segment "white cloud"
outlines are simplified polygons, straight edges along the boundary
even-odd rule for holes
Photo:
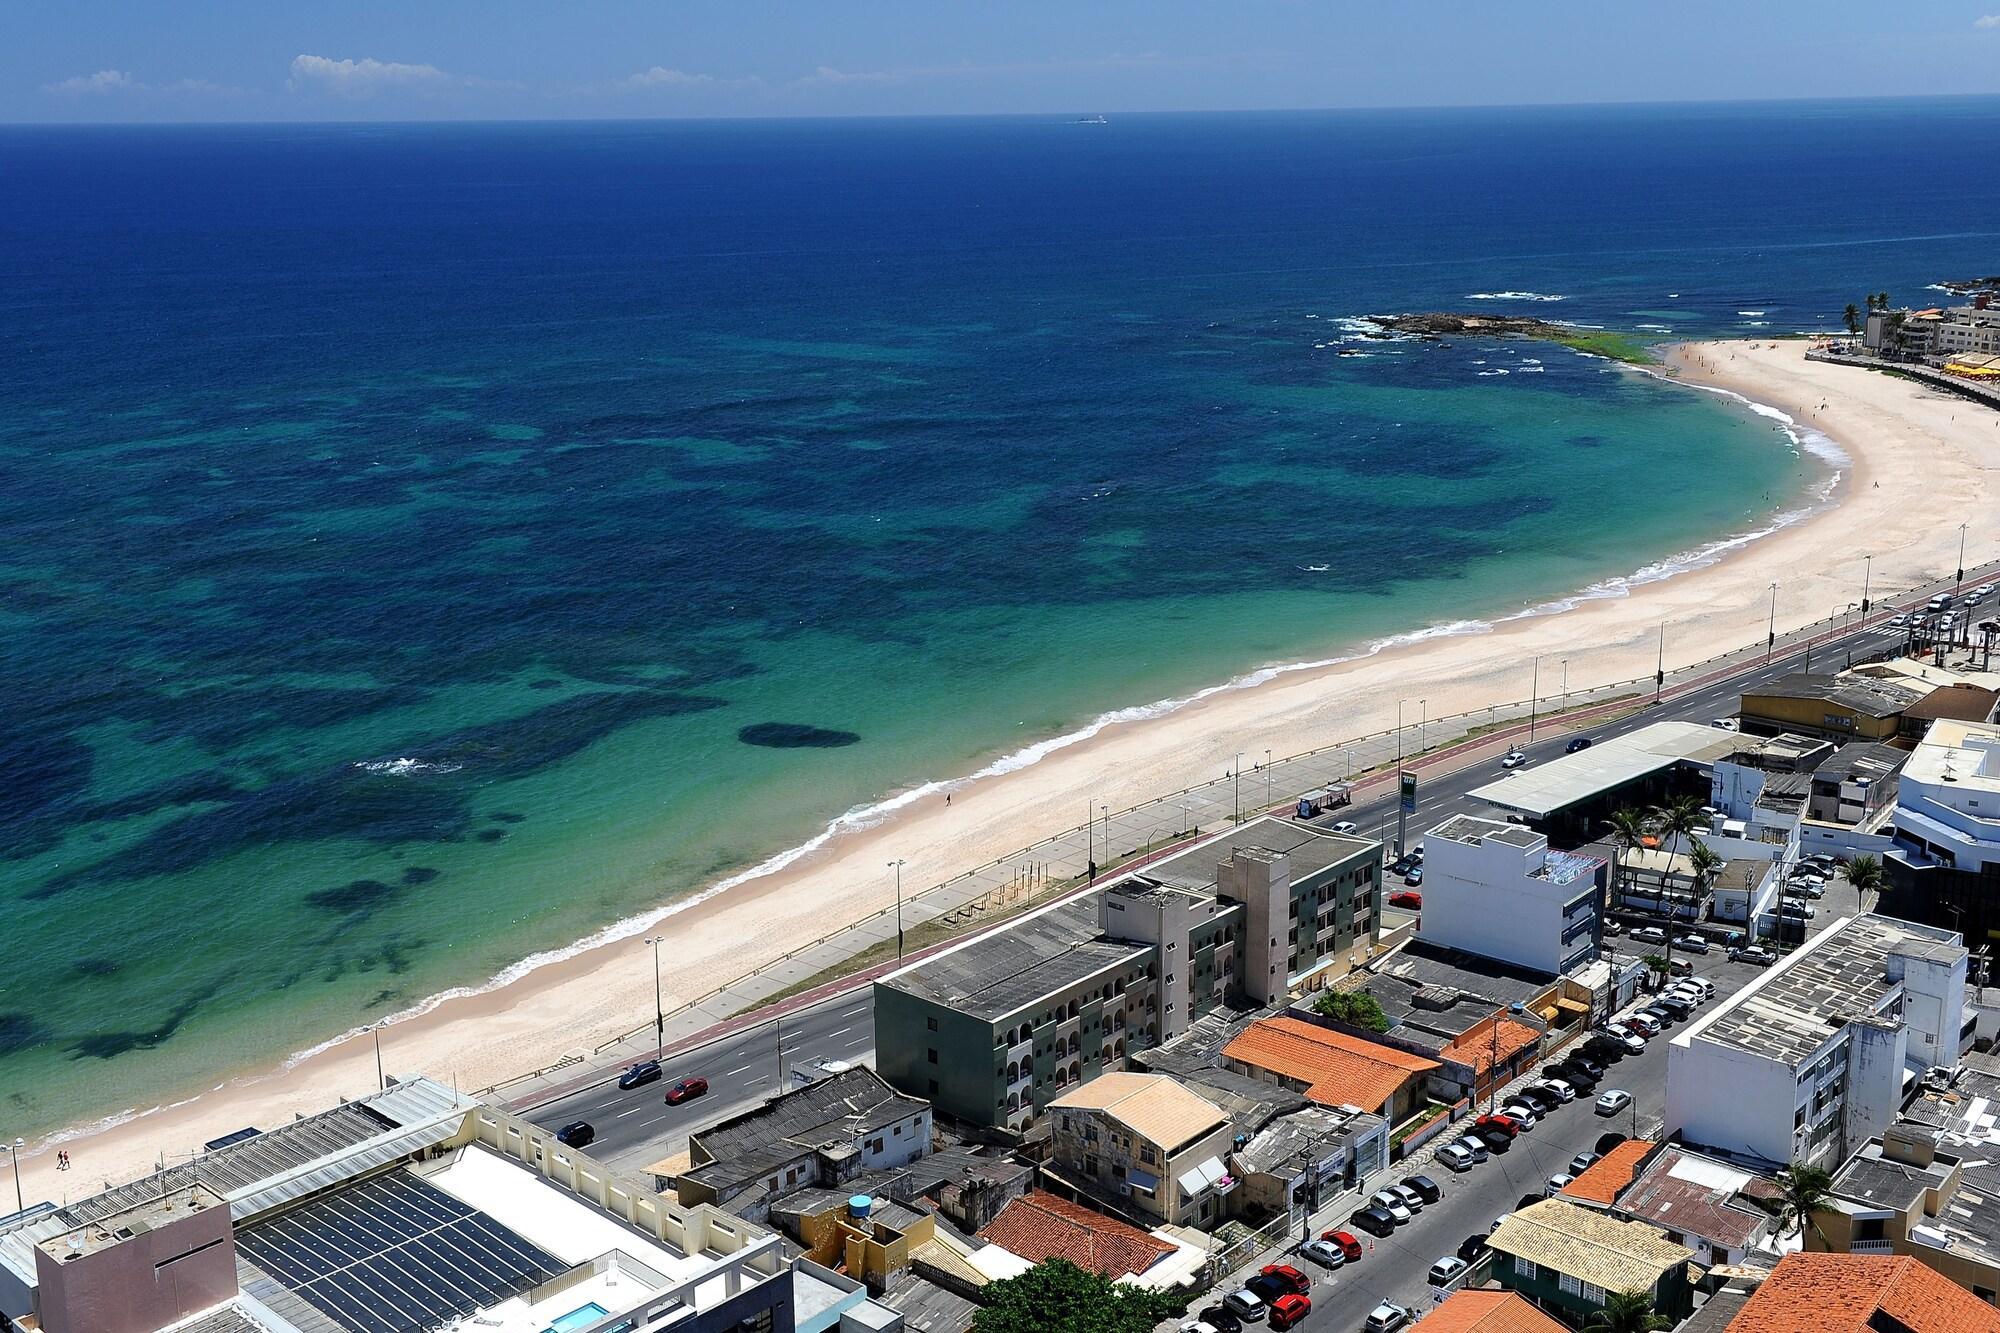
[[[618,81],[615,86],[621,89],[635,90],[656,89],[725,89],[762,87],[764,82],[760,77],[726,78],[657,65]]]
[[[2000,29],[2000,14],[1990,14],[1978,18],[1974,23],[1975,29]]]
[[[433,65],[387,62],[371,58],[338,60],[319,55],[301,54],[290,65],[290,87],[319,89],[348,97],[367,97],[384,88],[439,88],[462,82]]]
[[[99,95],[140,90],[146,86],[133,79],[129,72],[106,68],[93,74],[76,76],[43,86],[45,91],[68,96]]]

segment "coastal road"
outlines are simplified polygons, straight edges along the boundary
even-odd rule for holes
[[[1263,1255],[1235,1276],[1236,1284],[1267,1262],[1293,1262],[1312,1277],[1313,1311],[1300,1329],[1354,1331],[1379,1301],[1394,1301],[1422,1314],[1432,1306],[1427,1270],[1439,1258],[1454,1254],[1467,1237],[1485,1235],[1499,1217],[1514,1210],[1529,1195],[1540,1196],[1549,1177],[1565,1171],[1574,1154],[1594,1150],[1600,1135],[1611,1132],[1651,1138],[1660,1132],[1664,1108],[1668,1042],[1680,1024],[1650,1040],[1645,1051],[1608,1068],[1598,1092],[1619,1088],[1633,1093],[1635,1107],[1610,1118],[1595,1115],[1589,1099],[1581,1097],[1515,1139],[1509,1150],[1461,1175],[1427,1161],[1441,1139],[1419,1151],[1412,1163],[1399,1163],[1322,1208],[1313,1220],[1314,1234],[1346,1224],[1371,1192],[1420,1171],[1438,1183],[1444,1196],[1385,1239],[1354,1232],[1366,1248],[1362,1260],[1329,1273],[1292,1253],[1299,1237]],[[1698,1018],[1760,973],[1758,969],[1728,962],[1715,952],[1697,961],[1697,972],[1717,985],[1717,997],[1695,1012]],[[1234,1288],[1218,1285],[1218,1294]]]
[[[779,1043],[781,1031],[786,1079],[802,1061],[872,1063],[874,1041],[871,987],[835,996],[784,1017],[782,1022],[758,1025],[666,1057],[661,1081],[624,1091],[613,1081],[587,1088],[536,1108],[529,1117],[538,1125],[556,1129],[580,1119],[591,1123],[599,1136],[587,1151],[599,1160],[634,1171],[680,1150],[689,1134],[758,1104],[779,1088]],[[709,1079],[710,1091],[705,1097],[675,1107],[664,1103],[664,1091],[678,1079],[693,1074]]]
[[[778,1089],[778,1035],[781,1027],[787,1073],[803,1061],[873,1062],[872,986],[863,985],[797,1011],[668,1056],[663,1081],[626,1092],[615,1087],[616,1069],[606,1069],[605,1080],[534,1108],[528,1115],[535,1123],[555,1129],[578,1119],[590,1122],[599,1134],[591,1154],[621,1168],[636,1169],[680,1151],[688,1134],[753,1106]],[[1734,714],[1743,688],[1801,669],[1804,655],[1794,652],[1612,722],[1581,728],[1555,726],[1521,747],[1535,765],[1560,757],[1567,742],[1579,733],[1606,739],[1666,719],[1705,721]],[[1479,812],[1468,793],[1501,775],[1496,759],[1423,775],[1417,811],[1407,826],[1410,840],[1451,814]],[[1385,786],[1383,794],[1321,818],[1321,823],[1350,818],[1369,834],[1390,842],[1394,837],[1396,801],[1393,788]],[[1880,650],[1901,633],[1869,628],[1812,648],[1814,661],[1824,664]],[[663,1104],[663,1089],[679,1077],[698,1074],[711,1080],[709,1096],[677,1108]],[[1390,909],[1384,913],[1385,927],[1398,926],[1407,916]]]

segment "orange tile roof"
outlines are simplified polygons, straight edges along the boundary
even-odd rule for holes
[[[1484,1076],[1493,1066],[1495,1041],[1491,1025],[1482,1023],[1455,1039],[1440,1052],[1450,1059],[1473,1066],[1476,1076]],[[1536,1029],[1512,1020],[1501,1020],[1499,1024],[1498,1057],[1503,1064],[1520,1052],[1536,1044],[1542,1035]]]
[[[1175,1248],[1139,1229],[1079,1204],[1040,1190],[1035,1190],[1010,1202],[976,1237],[1035,1263],[1058,1256],[1111,1279],[1142,1273]]]
[[[1351,1104],[1375,1112],[1412,1078],[1441,1068],[1438,1062],[1295,1019],[1275,1018],[1255,1021],[1223,1048],[1224,1056],[1307,1084],[1307,1098],[1325,1105]]]
[[[1461,1290],[1452,1295],[1421,1319],[1415,1327],[1423,1333],[1570,1333],[1566,1326],[1542,1312],[1526,1299],[1513,1292],[1485,1290]]]
[[[2000,1330],[2000,1312],[1913,1257],[1833,1254],[1801,1252],[1786,1255],[1727,1327],[1726,1333],[1798,1333],[1809,1328],[1817,1333],[1871,1333],[1878,1313],[1921,1333],[1995,1333]]]
[[[1562,1197],[1605,1205],[1611,1204],[1640,1174],[1643,1159],[1657,1146],[1654,1142],[1640,1139],[1628,1139],[1601,1157],[1560,1192]]]

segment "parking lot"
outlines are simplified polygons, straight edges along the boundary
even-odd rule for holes
[[[1455,1254],[1469,1237],[1486,1235],[1498,1218],[1516,1208],[1526,1195],[1540,1197],[1550,1177],[1566,1171],[1575,1154],[1593,1151],[1606,1132],[1645,1137],[1659,1133],[1665,1098],[1667,1040],[1684,1024],[1678,1022],[1647,1043],[1646,1050],[1607,1067],[1597,1093],[1619,1088],[1632,1094],[1633,1106],[1608,1118],[1593,1114],[1594,1094],[1580,1096],[1513,1140],[1508,1150],[1459,1175],[1434,1162],[1435,1153],[1451,1136],[1443,1136],[1319,1210],[1313,1220],[1313,1235],[1330,1228],[1350,1229],[1362,1246],[1362,1257],[1330,1272],[1295,1253],[1299,1239],[1259,1257],[1190,1311],[1192,1317],[1267,1263],[1291,1262],[1311,1276],[1312,1312],[1295,1327],[1306,1330],[1358,1330],[1377,1303],[1394,1301],[1420,1316],[1434,1305],[1427,1275],[1435,1260]],[[1427,1174],[1441,1188],[1442,1197],[1382,1239],[1348,1227],[1349,1219],[1373,1192],[1415,1173]],[[1719,949],[1698,961],[1696,974],[1715,983],[1716,998],[1695,1011],[1697,1017],[1762,973],[1758,967],[1729,962]],[[1853,911],[1851,889],[1842,910]],[[1537,1071],[1520,1081],[1522,1085],[1540,1076]]]

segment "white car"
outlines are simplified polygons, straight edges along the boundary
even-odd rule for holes
[[[1619,1020],[1626,1026],[1648,1038],[1657,1036],[1661,1029],[1657,1020],[1642,1012],[1635,1012]]]
[[[1710,947],[1709,941],[1703,936],[1696,934],[1688,933],[1677,937],[1674,941],[1674,947],[1683,951],[1704,954],[1708,952]]]
[[[1390,1302],[1383,1302],[1372,1309],[1364,1321],[1364,1333],[1394,1333],[1408,1325],[1412,1317],[1411,1311],[1406,1307]]]
[[[1472,1153],[1455,1142],[1441,1147],[1435,1155],[1435,1160],[1442,1163],[1449,1169],[1457,1173],[1463,1173],[1471,1170],[1476,1164],[1476,1160]]]
[[[1712,720],[1712,725],[1723,730],[1732,731],[1738,730],[1738,724],[1736,719],[1732,717],[1720,717]]]
[[[1501,1113],[1509,1116],[1518,1121],[1522,1132],[1532,1131],[1538,1121],[1538,1117],[1531,1107],[1519,1102],[1501,1107]]]
[[[1262,1323],[1265,1317],[1266,1309],[1264,1301],[1254,1292],[1246,1287],[1237,1290],[1224,1297],[1222,1304],[1228,1311],[1247,1323]]]
[[[1636,1031],[1621,1024],[1607,1024],[1601,1031],[1604,1036],[1619,1043],[1631,1054],[1643,1053],[1646,1046],[1646,1038]]]
[[[1537,1081],[1533,1086],[1543,1090],[1554,1096],[1560,1102],[1566,1104],[1575,1100],[1575,1090],[1572,1085],[1561,1079],[1550,1078]]]
[[[1629,939],[1636,943],[1653,944],[1663,945],[1667,943],[1667,935],[1663,929],[1656,927],[1643,927],[1630,932]]]
[[[1558,1194],[1568,1185],[1574,1181],[1575,1177],[1567,1173],[1560,1173],[1550,1177],[1545,1183],[1544,1192],[1544,1197],[1552,1197]]]
[[[1910,622],[1910,615],[1899,613],[1889,619],[1886,623],[1889,628],[1900,628],[1908,626]]]
[[[1594,1113],[1600,1116],[1614,1115],[1624,1110],[1632,1104],[1632,1096],[1622,1089],[1613,1089],[1602,1093],[1594,1101]]]
[[[1331,831],[1336,834],[1351,835],[1358,832],[1358,825],[1353,821],[1339,821],[1331,826]]]
[[[1320,1239],[1309,1241],[1300,1246],[1300,1253],[1309,1260],[1329,1269],[1341,1267],[1345,1262],[1345,1253],[1340,1246],[1329,1240]]]
[[[1520,750],[1516,749],[1508,752],[1501,761],[1502,768],[1508,770],[1516,769],[1528,763],[1528,757]]]
[[[1382,1209],[1393,1216],[1398,1225],[1412,1221],[1413,1214],[1406,1201],[1399,1195],[1389,1190],[1381,1190],[1370,1196],[1369,1204]]]

